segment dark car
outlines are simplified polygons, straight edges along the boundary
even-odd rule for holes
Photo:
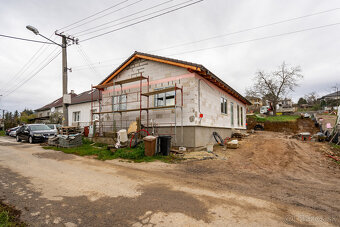
[[[29,124],[31,125],[26,125],[17,130],[16,138],[17,142],[20,142],[22,140],[28,141],[30,143],[39,142],[43,142],[47,140],[48,138],[53,137],[57,134],[47,126],[44,124]]]
[[[13,132],[11,136],[11,131],[12,132],[17,130],[21,127],[19,126],[17,127],[7,129],[5,133],[6,133],[6,135],[10,136],[16,137],[14,136],[13,136]]]

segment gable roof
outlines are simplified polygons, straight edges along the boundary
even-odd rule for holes
[[[250,105],[252,104],[248,100],[227,84],[206,68],[203,65],[176,59],[159,56],[140,52],[135,51],[131,56],[127,59],[102,81],[99,85],[103,85],[107,84],[117,75],[123,70],[132,62],[136,59],[144,59],[158,62],[176,66],[186,68],[188,71],[197,73],[220,88],[246,104]]]
[[[83,92],[78,95],[76,94],[71,94],[71,105],[90,102],[92,101],[91,93],[91,89],[87,91]],[[61,107],[63,103],[62,102],[62,97],[61,97],[56,100],[40,108],[35,110],[36,111],[40,111],[49,110],[53,107],[58,108],[56,107]],[[93,90],[93,100],[99,100],[99,91],[97,90]]]
[[[338,92],[334,92],[324,96],[321,98],[332,97],[338,97],[339,96],[340,98],[340,91],[336,91]]]

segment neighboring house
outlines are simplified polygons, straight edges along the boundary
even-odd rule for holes
[[[293,103],[291,99],[286,98],[284,99],[279,101],[277,105],[278,109],[281,108],[291,108],[293,107]]]
[[[102,102],[99,125],[102,131],[113,131],[123,128],[127,129],[131,123],[141,116],[141,121],[144,126],[149,125],[148,131],[153,132],[157,135],[167,134],[172,136],[173,145],[192,147],[204,146],[214,142],[212,134],[215,131],[219,133],[223,139],[231,136],[234,129],[246,130],[246,106],[251,104],[248,100],[203,66],[198,64],[144,53],[135,52],[96,87],[102,92]],[[183,97],[180,90],[174,88],[176,87],[183,88]],[[141,76],[148,78],[149,82],[145,79],[139,80]],[[183,98],[183,112],[181,112],[181,103]],[[138,92],[142,90],[142,95]],[[142,111],[139,110],[142,105]]]
[[[99,96],[99,92],[95,90],[90,90],[82,93],[78,95],[71,91],[71,103],[68,107],[68,125],[71,126],[81,126],[79,127],[89,126],[92,120],[96,120],[91,118],[91,101],[93,106],[99,106],[98,102]],[[35,111],[37,115],[36,120],[42,122],[49,122],[52,108],[54,108],[54,113],[60,112],[61,115],[63,113],[62,102],[62,98],[60,98],[36,110]],[[94,111],[98,111],[98,108],[93,107]],[[92,101],[93,98],[93,103]]]
[[[252,96],[248,96],[245,98],[250,101],[251,105],[247,107],[247,112],[251,113],[256,112],[258,112],[262,106],[263,105],[262,100],[261,98]]]
[[[336,91],[338,92],[331,93],[320,98],[322,100],[328,101],[331,100],[339,100],[340,98],[340,91]]]

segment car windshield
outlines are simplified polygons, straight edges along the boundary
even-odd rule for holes
[[[52,124],[47,124],[47,125],[50,129],[54,129],[54,125]]]
[[[50,130],[50,128],[48,126],[44,125],[32,125],[28,127],[31,129],[29,130],[33,131],[46,130]]]

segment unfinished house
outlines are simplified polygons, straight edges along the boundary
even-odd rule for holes
[[[210,143],[214,143],[213,132],[219,133],[222,138],[230,137],[234,130],[246,130],[246,107],[250,102],[202,65],[144,53],[135,52],[106,78],[99,85],[92,87],[99,90],[102,98],[98,112],[92,114],[100,117],[96,122],[97,134],[103,135],[107,132],[116,131],[120,129],[128,129],[130,124],[136,121],[151,134],[158,135],[172,135],[172,145],[176,146],[195,147],[204,146]]]

